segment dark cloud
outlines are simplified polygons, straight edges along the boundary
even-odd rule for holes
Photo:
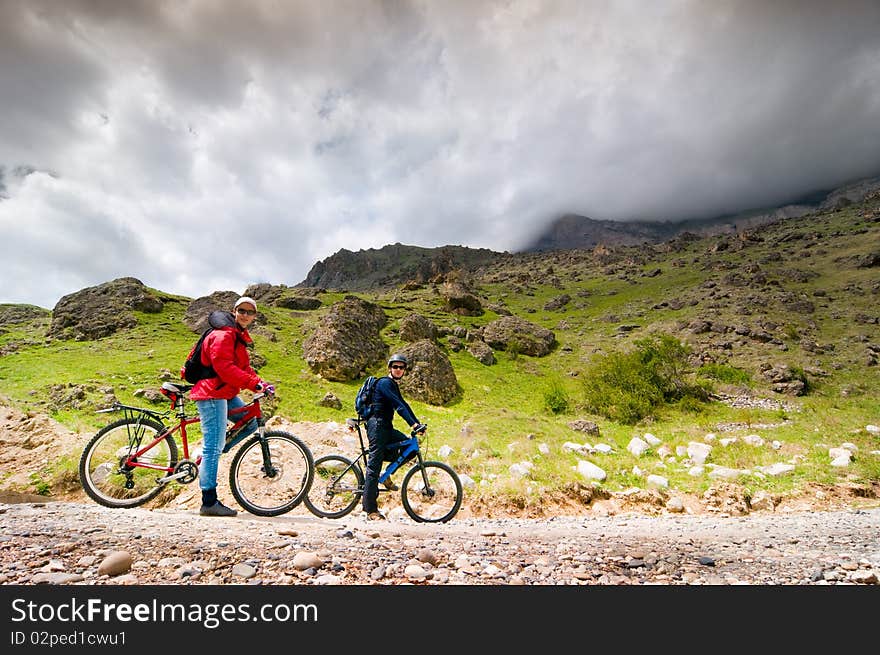
[[[635,3],[606,1],[389,2],[230,2],[1,0],[0,13],[0,226],[10,235],[0,272],[8,284],[1,300],[51,305],[65,293],[123,275],[134,275],[152,286],[195,297],[220,288],[240,290],[257,279],[295,285],[315,262],[344,247],[352,251],[397,242],[426,246],[453,244],[514,250],[562,211],[615,220],[670,220],[706,216],[789,202],[808,192],[880,173],[880,2],[703,1]],[[194,239],[206,245],[194,260],[184,246]]]

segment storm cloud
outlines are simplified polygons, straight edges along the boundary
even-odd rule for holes
[[[613,220],[673,220],[711,216],[794,201],[805,194],[880,173],[880,2],[698,0],[320,1],[0,0],[0,226],[3,230],[0,302],[25,302],[51,308],[62,295],[121,276],[136,276],[150,286],[194,297],[263,281],[296,285],[314,263],[343,248],[355,251],[397,242],[428,247],[451,244],[516,251],[562,212]]]

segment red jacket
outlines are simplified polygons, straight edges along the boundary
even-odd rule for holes
[[[235,326],[216,328],[208,334],[203,343],[201,357],[203,364],[212,366],[217,373],[217,377],[197,381],[190,393],[191,400],[232,399],[243,389],[255,391],[255,387],[261,383],[261,379],[251,367],[247,345],[253,343],[248,331]]]

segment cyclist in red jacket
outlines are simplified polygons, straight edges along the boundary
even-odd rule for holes
[[[262,381],[250,365],[248,346],[253,343],[247,329],[255,319],[257,312],[257,304],[251,297],[243,296],[236,301],[233,307],[234,315],[224,311],[227,324],[210,332],[204,342],[202,349],[202,362],[212,367],[216,373],[216,377],[199,380],[190,392],[190,398],[196,402],[203,436],[202,460],[199,472],[199,483],[202,493],[201,516],[235,516],[237,511],[224,505],[217,497],[217,475],[220,455],[257,429],[256,421],[252,420],[236,437],[234,442],[224,443],[230,411],[241,407],[246,403],[237,396],[241,390],[274,392],[274,387]]]

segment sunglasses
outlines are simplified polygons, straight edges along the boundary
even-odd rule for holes
[[[390,367],[391,369],[398,370],[406,370],[406,366],[404,365],[396,365],[392,364]]]
[[[237,308],[236,311],[238,314],[252,316],[256,315],[256,310],[250,310],[242,308]]]

